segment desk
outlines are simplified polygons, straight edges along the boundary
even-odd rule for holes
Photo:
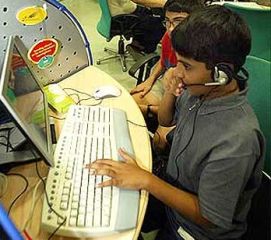
[[[122,90],[121,96],[116,98],[109,98],[102,101],[101,105],[119,108],[125,110],[127,113],[127,118],[133,122],[141,125],[145,125],[144,120],[139,108],[130,95],[122,86],[111,77],[97,68],[92,66],[89,66],[59,83],[62,88],[75,88],[80,91],[91,93],[98,86],[108,84],[114,84]],[[12,208],[10,216],[18,228],[22,227],[29,215],[29,211],[31,207],[32,195],[33,190],[39,179],[36,172],[36,163],[30,163],[20,166],[15,167],[9,172],[22,174],[29,180],[29,186],[27,192],[23,194],[23,196],[17,200],[16,204]],[[130,124],[129,125],[131,138],[135,153],[137,162],[141,167],[150,171],[152,166],[151,162],[151,151],[148,133],[146,128]],[[148,199],[148,193],[145,191],[141,191],[140,198],[140,202],[137,228],[109,236],[96,238],[100,240],[128,240],[137,239],[143,221]],[[48,238],[49,234],[40,229],[41,210],[43,201],[44,193],[43,188],[41,185],[38,189],[37,194],[38,198],[33,217],[31,221],[28,232],[34,240],[44,240]],[[24,187],[24,183],[23,180],[15,176],[8,176],[8,192],[0,200],[6,209],[8,208],[15,197],[21,192]],[[47,176],[48,168],[44,162],[40,161],[38,166],[42,176]],[[82,104],[91,104],[95,103],[94,99],[82,102]],[[56,236],[52,239],[75,239],[73,238],[69,238]],[[80,96],[81,98],[85,98],[85,96]]]
[[[260,9],[266,10],[270,10],[270,7],[269,6],[261,5],[255,2],[237,2],[229,1],[225,1],[221,0],[223,1],[216,1],[211,4],[224,5],[226,3],[227,3],[240,7],[251,8],[253,10],[262,10]]]

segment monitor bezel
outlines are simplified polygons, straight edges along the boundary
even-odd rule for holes
[[[21,40],[18,36],[10,36],[8,42],[5,55],[3,64],[2,69],[0,81],[0,100],[13,119],[15,124],[21,129],[23,134],[27,137],[46,163],[48,165],[52,167],[54,166],[53,148],[52,146],[51,133],[49,125],[48,106],[48,102],[45,94],[42,87],[37,78],[34,72],[32,71],[28,61],[25,56],[26,56],[26,50]],[[8,74],[4,74],[11,65],[13,50],[14,46],[27,65],[28,68],[43,95],[44,103],[45,119],[47,142],[47,150],[45,150],[43,146],[35,138],[31,133],[31,130],[20,118],[9,103],[4,94],[5,88],[5,84],[8,78]],[[34,150],[32,154],[35,154]]]

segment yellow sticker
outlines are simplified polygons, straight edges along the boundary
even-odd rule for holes
[[[35,25],[41,23],[46,18],[47,14],[45,8],[38,6],[31,6],[22,9],[18,11],[16,17],[19,22],[26,25]]]

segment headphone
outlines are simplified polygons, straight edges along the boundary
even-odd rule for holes
[[[249,76],[248,72],[243,68],[240,69],[242,75],[239,75],[235,74],[231,67],[227,64],[223,63],[219,63],[214,66],[214,67],[211,74],[212,76],[213,82],[203,84],[206,86],[216,86],[225,85],[231,82],[232,79],[234,78],[239,81],[247,81]]]
[[[244,83],[248,80],[249,76],[248,72],[242,67],[240,69],[241,75],[236,74],[233,70],[228,64],[224,63],[217,63],[212,70],[211,75],[213,81],[212,82],[202,83],[185,84],[185,88],[189,87],[190,86],[202,85],[205,86],[218,86],[225,85],[229,83],[230,83],[233,78],[237,80],[241,86],[244,86]]]

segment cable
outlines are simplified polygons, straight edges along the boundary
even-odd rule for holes
[[[171,182],[172,184],[176,183],[179,177],[179,167],[177,163],[178,163],[178,158],[186,149],[189,145],[192,140],[194,134],[196,122],[197,115],[200,108],[203,104],[204,102],[214,89],[215,90],[218,86],[214,88],[213,88],[204,96],[200,96],[199,99],[199,105],[197,109],[196,110],[193,121],[192,129],[192,133],[189,139],[184,147],[176,156],[174,160],[175,165],[177,170],[177,175],[175,179]],[[192,110],[197,104],[197,101],[196,103],[188,110]]]
[[[0,128],[0,132],[5,131],[10,131],[14,128],[12,127],[7,127],[5,128]]]
[[[82,94],[88,96],[88,98],[86,98],[80,99],[80,98],[77,94],[77,96],[79,100],[77,101],[76,105],[80,105],[82,103],[80,102],[86,101],[91,99],[95,99],[96,100],[93,95],[87,93],[82,91],[76,90],[78,89],[68,88],[63,88],[63,89],[67,94],[68,95],[70,96],[71,95],[75,95],[73,94],[72,94],[69,95],[66,91],[64,90],[71,90],[76,92],[80,94]],[[103,100],[104,99],[99,99],[99,102],[94,104],[89,104],[86,106],[96,106],[101,104]]]
[[[0,145],[2,145],[6,147],[6,152],[9,152],[9,148],[11,148],[12,152],[14,149],[11,144],[9,138],[10,140],[10,136],[12,132],[13,128],[4,128],[0,130],[9,132],[7,134],[7,136],[3,135],[0,136],[0,138],[4,138],[6,141],[6,143],[0,143]]]
[[[51,234],[48,238],[48,240],[52,239],[52,238],[55,234],[60,228],[62,226],[63,226],[66,221],[66,217],[63,221],[64,222],[61,222],[55,230],[55,231],[51,233]]]
[[[83,101],[86,101],[91,99],[94,97],[90,97],[81,99],[79,98],[78,102],[75,104],[77,105],[81,105],[82,100]],[[97,105],[100,104],[99,102]]]
[[[198,111],[201,106],[203,102],[202,102],[196,110],[193,120],[192,131],[192,133],[189,139],[186,144],[183,148],[176,156],[174,162],[177,170],[177,174],[176,178],[172,181],[172,184],[176,183],[177,179],[178,181],[179,175],[179,167],[177,163],[178,163],[178,158],[186,149],[189,145],[192,140],[194,133],[195,128],[195,124],[197,116]]]
[[[8,210],[8,215],[9,215],[12,208],[15,203],[26,191],[29,185],[29,183],[26,177],[20,174],[16,173],[8,173],[7,176],[18,176],[22,178],[25,182],[26,183],[25,187],[21,193],[13,200]]]
[[[67,118],[60,118],[55,116],[51,116],[51,114],[49,117],[59,120],[65,120]]]
[[[76,90],[78,89],[70,88],[63,88],[64,92],[66,90],[71,90],[76,92],[80,94],[86,95],[91,98],[94,98],[92,95],[82,91]]]
[[[53,233],[49,236],[48,240],[52,238],[54,235],[65,222],[66,222],[67,218],[62,216],[62,215],[58,213],[55,209],[53,209],[49,201],[49,198],[47,193],[45,180],[44,180],[40,174],[38,169],[38,165],[37,160],[35,165],[36,167],[36,171],[38,176],[42,182],[43,184],[45,195],[46,200],[47,204],[51,211],[55,213],[56,215],[62,219],[63,219],[63,222],[60,224],[58,226]]]
[[[8,144],[1,142],[0,141],[0,145],[7,147]]]
[[[25,229],[22,233],[24,234],[25,238],[25,240],[32,240],[32,239],[26,230]]]
[[[146,128],[148,126],[139,124],[127,119],[127,122],[133,124],[133,125]]]
[[[41,179],[39,179],[39,180],[35,187],[33,191],[32,198],[31,206],[28,217],[24,224],[22,228],[22,231],[26,231],[26,229],[33,216],[34,210],[35,207],[37,202],[35,201],[36,195],[37,190],[40,185],[40,183],[42,183]],[[46,178],[47,177],[42,178],[45,180]]]
[[[9,150],[7,149],[11,148],[13,152],[14,149],[10,143],[6,143],[8,144],[0,142],[0,146],[1,145],[6,147],[6,152],[9,152]]]
[[[79,94],[75,93],[71,94],[66,94],[70,97],[74,95],[77,97],[77,101],[81,100],[80,99]]]
[[[86,106],[96,106],[101,104],[103,100],[104,99],[99,99],[99,102],[98,102],[94,104],[86,104]],[[91,99],[92,98],[88,98],[86,99],[82,99],[78,102],[80,106],[80,104],[81,102],[87,100]]]
[[[6,152],[9,152],[9,149],[10,147],[13,152],[14,150],[14,149],[10,142],[10,137],[11,133],[15,131],[15,128],[13,127],[8,127],[0,129],[0,131],[7,131],[7,136],[3,135],[0,136],[0,137],[5,139],[6,140],[6,144],[2,144],[1,142],[1,145],[6,145]]]

